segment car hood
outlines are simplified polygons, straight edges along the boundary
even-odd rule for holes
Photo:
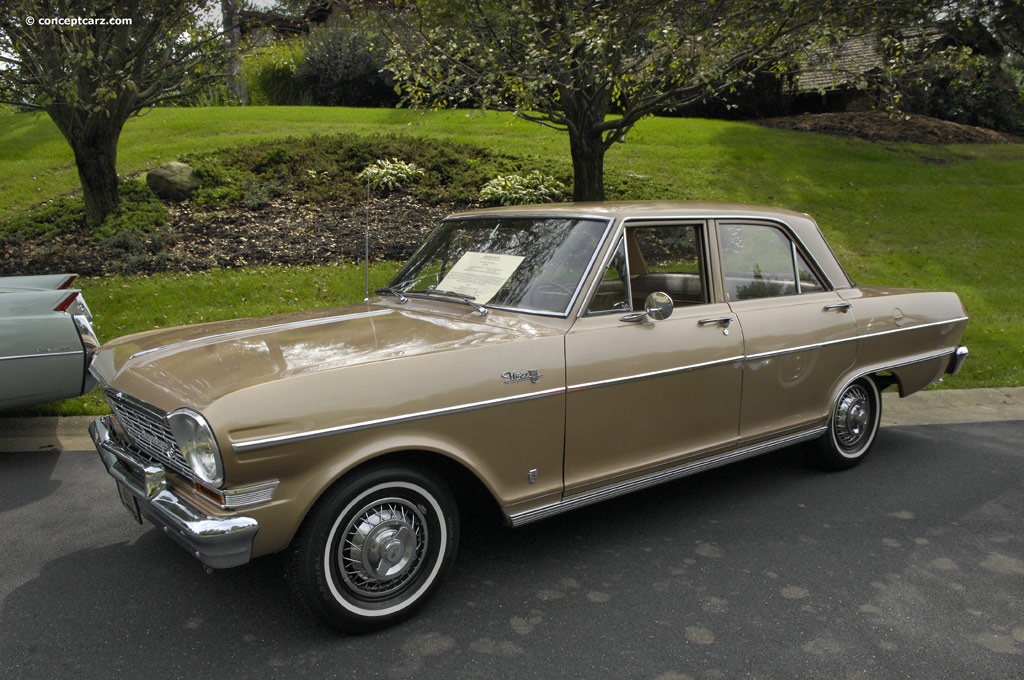
[[[551,334],[554,330],[528,323],[518,317],[481,317],[474,314],[448,315],[427,311],[370,305],[260,319],[249,319],[174,328],[127,336],[104,345],[92,367],[102,383],[164,410],[187,406],[201,409],[228,394],[263,383],[342,368],[351,365],[385,361]]]

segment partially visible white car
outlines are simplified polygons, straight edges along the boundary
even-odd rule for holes
[[[80,291],[71,287],[76,278],[73,273],[35,276],[0,277],[0,410],[32,405],[83,395],[96,385],[88,370],[88,365],[99,344],[92,325],[93,317]]]

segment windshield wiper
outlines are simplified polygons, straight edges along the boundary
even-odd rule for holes
[[[375,290],[374,293],[380,295],[389,295],[398,298],[400,303],[404,303],[408,302],[408,298],[400,291],[392,287],[384,287]]]
[[[475,302],[475,297],[454,291],[432,288],[428,288],[423,291],[416,291],[408,292],[407,295],[411,297],[421,297],[428,298],[434,296],[439,296],[453,298],[463,302],[475,308],[478,313],[482,316],[486,316],[489,310],[482,305]]]

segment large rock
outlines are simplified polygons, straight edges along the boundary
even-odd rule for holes
[[[161,199],[179,201],[187,199],[201,184],[190,165],[178,162],[172,162],[147,172],[146,181],[151,190]]]

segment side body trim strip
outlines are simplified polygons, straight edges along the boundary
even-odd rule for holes
[[[461,413],[506,403],[520,402],[565,393],[563,386],[517,396],[499,398],[466,404],[423,411],[328,428],[234,443],[233,448],[238,452],[245,452],[257,450],[280,444],[298,442],[395,423],[413,421],[436,416]]]
[[[818,343],[749,355],[745,357],[747,361],[758,360],[793,353],[823,348],[828,346],[871,339],[889,335],[966,321],[968,317],[963,317],[941,321],[883,331]]]
[[[952,320],[859,336],[818,344],[746,356],[739,355],[716,361],[671,368],[658,371],[548,389],[523,395],[499,398],[377,419],[335,427],[238,442],[232,445],[237,452],[253,451],[281,444],[299,442],[379,426],[443,415],[465,412],[503,404],[602,387],[609,385],[642,380],[720,365],[763,359],[839,343],[854,342],[875,337],[957,322],[962,319]],[[923,355],[906,358],[902,362],[887,363],[884,367],[896,367],[951,354],[956,348],[950,348]],[[885,370],[880,365],[871,370]]]
[[[80,349],[78,350],[66,351],[47,353],[42,353],[23,355],[10,356],[0,357],[0,361],[6,361],[30,359],[67,356],[81,356],[84,352]]]
[[[566,497],[554,503],[534,509],[510,515],[509,519],[512,526],[517,527],[581,507],[688,476],[734,462],[746,459],[817,438],[826,431],[828,427],[819,427],[784,437],[710,457],[684,463],[676,467],[663,470],[577,495]]]
[[[688,365],[639,374],[571,385],[567,389],[571,392],[609,385],[642,380],[691,371],[720,365],[724,365],[742,362],[745,358],[741,355],[715,361]]]

